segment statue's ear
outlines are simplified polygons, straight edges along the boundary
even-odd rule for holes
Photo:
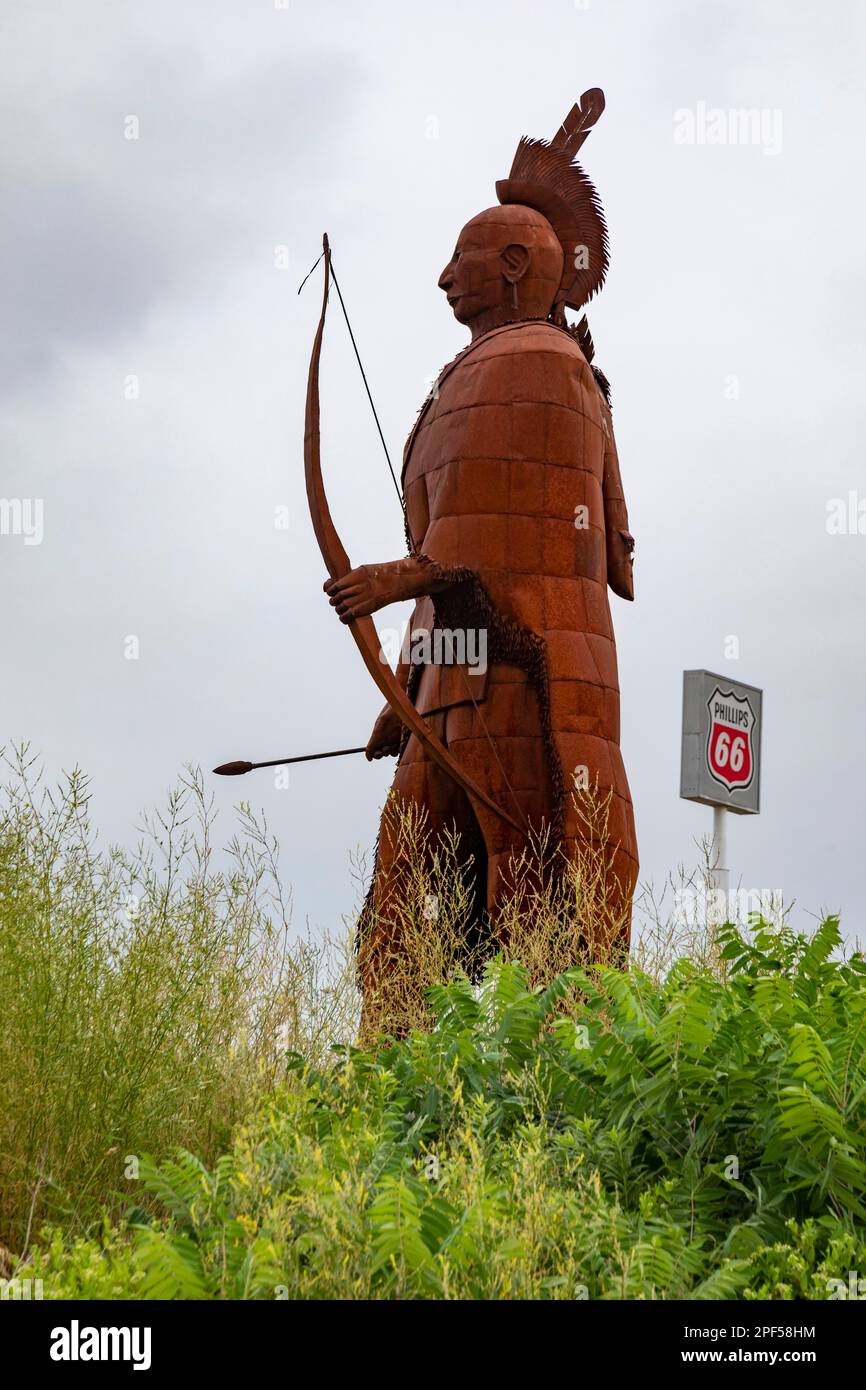
[[[519,282],[526,272],[529,266],[530,254],[527,247],[515,243],[508,246],[501,254],[502,270],[503,275],[508,283],[513,284]]]

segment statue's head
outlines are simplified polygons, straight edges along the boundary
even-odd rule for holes
[[[438,280],[458,321],[471,329],[473,338],[508,321],[518,319],[546,319],[552,310],[562,278],[563,268],[563,249],[551,225],[542,214],[527,206],[511,204],[488,209],[472,219],[461,231],[452,257]]]
[[[495,184],[501,207],[488,209],[471,220],[461,232],[455,251],[439,280],[457,320],[470,327],[473,338],[509,320],[546,319],[565,327],[565,308],[577,311],[600,289],[608,268],[607,229],[597,192],[575,157],[604,109],[604,93],[595,87],[583,93],[550,142],[523,137],[519,143],[508,178]]]

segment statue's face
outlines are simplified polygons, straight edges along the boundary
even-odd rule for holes
[[[456,319],[464,325],[470,325],[479,315],[495,311],[503,298],[503,280],[500,260],[503,249],[502,228],[490,222],[481,222],[477,219],[466,225],[461,233],[451,259],[439,278],[439,286],[444,292]]]
[[[551,226],[540,213],[520,205],[506,205],[489,209],[475,217],[463,228],[451,259],[439,278],[439,283],[457,320],[471,328],[473,338],[510,319],[546,318],[558,288],[562,271],[563,253]]]

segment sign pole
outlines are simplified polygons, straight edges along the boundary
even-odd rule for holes
[[[724,895],[722,913],[719,925],[723,924],[728,915],[728,896],[730,872],[727,863],[727,823],[728,811],[724,807],[717,805],[713,807],[713,834],[711,858],[711,866],[714,888]]]
[[[684,671],[680,796],[713,807],[713,828],[708,867],[709,887],[713,894],[713,911],[706,916],[718,927],[732,914],[729,886],[730,876],[727,854],[727,832],[730,814],[753,815],[760,812],[761,749],[763,717],[763,690],[706,670]]]

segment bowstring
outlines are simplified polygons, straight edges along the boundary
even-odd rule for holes
[[[360,355],[341,291],[333,266],[333,258],[331,258],[330,267],[330,272],[338,297],[367,395],[401,509],[406,521],[406,505],[392,462],[379,418],[369,386],[365,370]]]

